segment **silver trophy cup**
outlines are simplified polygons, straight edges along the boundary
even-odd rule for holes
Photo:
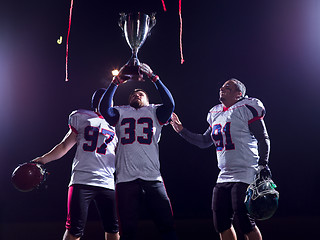
[[[139,50],[143,44],[150,33],[150,31],[154,26],[156,24],[155,13],[152,13],[151,18],[149,15],[139,12],[135,13],[130,13],[128,14],[124,13],[120,13],[119,25],[123,32],[127,42],[130,47],[132,51],[131,57],[124,67],[121,74],[130,80],[142,81],[143,77],[140,71],[139,65],[140,63],[137,56]]]

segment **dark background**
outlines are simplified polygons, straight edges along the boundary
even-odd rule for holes
[[[315,0],[246,0],[182,1],[183,41],[184,64],[180,64],[179,31],[179,0],[165,1],[167,12],[163,10],[161,0],[119,0],[115,1],[99,0],[74,1],[69,46],[69,82],[65,82],[66,39],[68,28],[70,2],[58,0],[34,1],[23,1],[9,0],[0,3],[0,180],[1,187],[0,239],[19,239],[18,234],[22,232],[26,239],[37,231],[36,239],[43,239],[39,229],[45,230],[47,234],[58,234],[52,239],[60,239],[63,233],[66,213],[66,197],[74,149],[60,160],[47,164],[46,168],[50,173],[47,190],[22,193],[12,187],[10,178],[13,170],[19,165],[45,153],[61,140],[68,130],[68,115],[77,108],[89,108],[91,95],[97,88],[107,87],[112,77],[111,70],[121,67],[131,57],[131,51],[118,25],[119,12],[156,12],[157,23],[138,54],[140,61],[149,64],[170,90],[176,102],[176,112],[185,126],[192,131],[202,133],[207,129],[206,115],[209,109],[218,103],[218,89],[230,77],[236,77],[247,85],[247,95],[259,98],[265,105],[267,112],[265,119],[271,140],[270,168],[280,193],[279,208],[273,218],[258,223],[266,239],[305,239],[313,236],[312,228],[319,221],[318,180],[320,163],[318,153],[319,124],[320,22],[320,2]],[[185,239],[196,239],[199,233],[207,234],[204,239],[212,239],[217,236],[211,224],[211,192],[218,173],[214,148],[202,150],[187,143],[174,132],[170,125],[163,129],[160,145],[160,155],[163,177],[172,203],[180,234]],[[160,102],[157,93],[150,81],[139,84],[131,82],[119,87],[115,97],[115,104],[126,104],[129,91],[136,86],[148,89],[152,103]],[[93,224],[99,219],[93,207],[87,224],[95,231],[102,231]],[[63,40],[62,44],[56,43],[61,35]]]

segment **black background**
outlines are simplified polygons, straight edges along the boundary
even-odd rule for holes
[[[110,1],[104,0],[74,1],[69,46],[69,81],[65,82],[66,39],[68,28],[70,2],[58,0],[36,1],[20,1],[12,0],[0,3],[0,168],[1,200],[0,219],[1,225],[32,222],[61,222],[61,236],[66,213],[66,197],[74,149],[61,159],[46,165],[50,173],[47,190],[22,193],[13,188],[10,178],[13,170],[19,165],[45,153],[61,140],[68,129],[68,116],[74,109],[89,108],[91,94],[98,88],[107,86],[112,78],[111,70],[121,67],[131,57],[131,51],[118,25],[119,12],[156,12],[157,23],[138,54],[140,61],[149,64],[170,90],[176,102],[176,112],[185,126],[192,131],[202,133],[207,129],[206,115],[209,109],[218,103],[218,89],[230,77],[236,77],[247,85],[247,95],[259,98],[265,105],[267,112],[265,119],[271,140],[270,166],[280,194],[278,212],[267,222],[288,223],[292,219],[313,219],[319,222],[318,192],[319,188],[318,175],[320,165],[318,154],[319,122],[320,24],[320,2],[313,0],[268,0],[256,1],[250,0],[190,1],[182,0],[182,17],[183,23],[182,44],[185,63],[180,63],[179,29],[179,0],[165,1],[167,12],[163,10],[161,0],[126,0]],[[187,143],[174,132],[170,125],[163,129],[160,145],[160,156],[163,176],[176,219],[211,219],[211,192],[218,173],[214,148],[202,150]],[[150,82],[139,83],[130,82],[119,87],[115,97],[115,104],[126,104],[129,91],[136,86],[147,89],[152,103],[160,102],[157,93]],[[93,221],[98,219],[93,207],[88,220]],[[301,232],[308,228],[299,224],[295,230]],[[56,43],[61,35],[63,44]]]

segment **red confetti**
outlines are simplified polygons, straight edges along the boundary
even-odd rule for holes
[[[162,0],[163,10],[166,11],[166,7],[164,1],[165,0]]]
[[[181,64],[185,63],[184,62],[184,59],[182,49],[182,21],[181,6],[181,0],[179,0],[179,9],[180,25],[180,48]]]
[[[73,0],[71,0],[71,3],[69,17],[69,24],[67,36],[66,47],[66,76],[65,81],[68,81],[68,51],[69,37],[71,25],[72,10],[73,8]]]

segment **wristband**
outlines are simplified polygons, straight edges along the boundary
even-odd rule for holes
[[[153,82],[157,82],[155,81],[159,80],[159,76],[153,73],[152,73],[150,77],[150,78]]]
[[[117,85],[118,85],[122,82],[121,81],[118,76],[114,76],[113,80],[112,78],[112,83],[113,83]]]

